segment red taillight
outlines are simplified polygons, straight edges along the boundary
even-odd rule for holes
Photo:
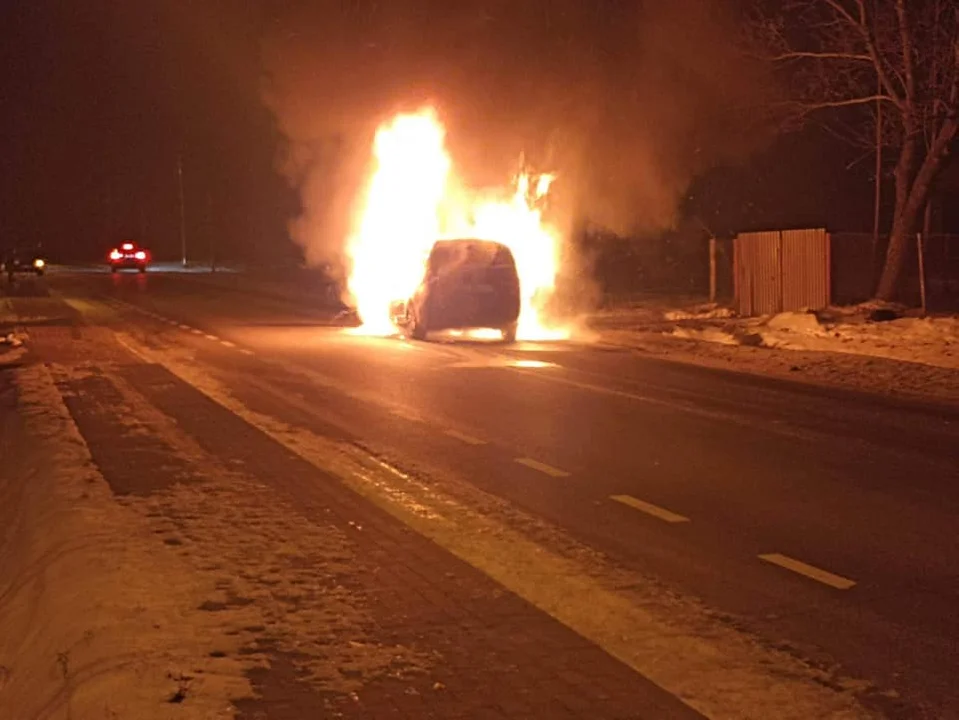
[[[145,260],[146,258],[146,253],[143,251],[137,251],[135,254],[135,258],[139,260]]]
[[[126,251],[132,250],[134,246],[133,245],[132,243],[125,243],[122,245],[122,249]]]
[[[109,258],[112,260],[118,260],[122,258],[122,253],[117,250],[118,249],[114,249],[109,253]]]

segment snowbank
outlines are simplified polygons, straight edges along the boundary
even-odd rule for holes
[[[838,321],[828,320],[821,321],[814,313],[784,313],[755,323],[750,327],[761,337],[763,346],[793,350],[824,351],[866,355],[954,369],[959,369],[959,317],[926,318],[908,317],[878,322],[869,320],[861,314],[838,314]]]
[[[18,348],[23,345],[24,335],[20,333],[9,333],[0,338],[0,346],[3,346],[11,348]]]
[[[817,312],[791,312],[757,318],[737,318],[729,310],[702,305],[670,310],[662,305],[657,322],[655,308],[648,304],[640,312],[621,308],[615,322],[604,319],[592,322],[597,341],[680,362],[820,384],[959,405],[959,317],[910,318],[904,308],[871,303],[850,307],[836,307]]]
[[[731,310],[713,305],[701,305],[687,309],[661,310],[658,323],[653,320],[653,311],[647,307],[640,312],[622,310],[620,318],[632,317],[632,322],[620,322],[616,327],[605,323],[605,340],[618,344],[629,344],[628,331],[633,330],[640,334],[654,332],[676,339],[787,350],[856,354],[959,370],[959,317],[932,317],[926,318],[902,316],[901,309],[866,305],[844,308],[833,308],[819,312],[788,312],[756,318],[737,318]]]
[[[233,718],[231,699],[251,694],[240,666],[231,660],[209,658],[210,647],[230,647],[232,641],[216,627],[214,615],[196,610],[211,589],[199,586],[174,553],[159,545],[142,523],[114,500],[44,366],[35,364],[10,371],[17,387],[17,401],[8,387],[0,423],[5,451],[0,473],[0,718],[138,719],[171,718],[196,719]]]
[[[734,316],[734,311],[730,308],[720,306],[714,303],[707,303],[684,309],[668,310],[664,312],[664,319],[670,321],[693,320],[719,319],[730,318]]]
[[[679,339],[697,340],[705,342],[709,342],[727,345],[736,345],[740,344],[739,339],[731,333],[718,328],[685,328],[681,327],[673,330],[672,336]]]

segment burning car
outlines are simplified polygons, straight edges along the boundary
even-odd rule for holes
[[[113,248],[108,255],[111,272],[116,272],[122,268],[136,269],[141,273],[145,272],[150,259],[148,251],[138,246],[138,244],[132,241],[125,241],[117,248]]]
[[[473,239],[438,240],[430,250],[423,279],[410,299],[394,301],[391,307],[391,320],[414,339],[425,339],[429,332],[440,330],[490,328],[499,330],[506,342],[515,342],[521,306],[520,283],[513,254],[507,246],[497,242]]]
[[[569,329],[557,325],[545,313],[556,288],[563,239],[559,229],[543,218],[553,178],[552,173],[533,173],[523,160],[508,185],[474,188],[457,173],[445,143],[445,129],[435,109],[426,106],[416,113],[401,113],[379,126],[373,139],[371,173],[360,192],[345,249],[349,274],[346,290],[361,325],[351,332],[371,336],[394,335],[398,326],[412,336],[425,336],[429,331],[475,325],[500,330],[508,341],[516,337],[533,341],[568,339]],[[514,294],[519,293],[519,318],[514,308]],[[456,262],[461,250],[467,255],[463,264]],[[429,256],[432,265],[424,272],[424,263]]]

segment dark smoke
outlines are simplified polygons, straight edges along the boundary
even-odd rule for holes
[[[321,0],[287,7],[276,14],[262,49],[266,73],[264,96],[288,141],[280,168],[301,191],[303,213],[293,226],[294,237],[315,261],[335,258],[347,233],[351,206],[365,176],[372,134],[377,124],[396,112],[434,103],[444,120],[457,172],[475,186],[503,185],[514,172],[521,152],[537,168],[558,171],[556,203],[569,223],[587,220],[620,232],[670,227],[679,200],[695,173],[748,152],[755,134],[746,124],[744,110],[755,103],[759,84],[752,68],[734,51],[735,21],[721,0],[648,0],[542,0],[534,3],[511,0],[352,0]]]

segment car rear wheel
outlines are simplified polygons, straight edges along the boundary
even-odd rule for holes
[[[517,333],[517,323],[512,323],[501,329],[503,340],[505,342],[511,344],[516,341]]]

